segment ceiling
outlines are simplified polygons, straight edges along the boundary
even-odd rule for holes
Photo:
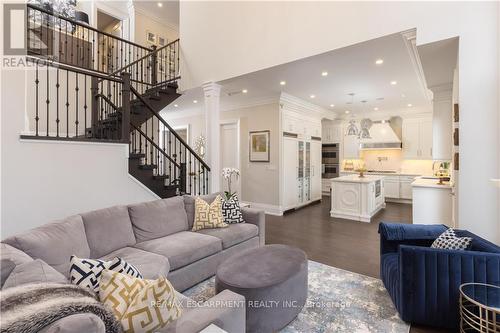
[[[349,115],[382,114],[401,115],[405,113],[419,113],[432,111],[431,105],[425,93],[426,89],[420,82],[418,74],[418,66],[415,66],[405,39],[398,33],[318,55],[219,82],[222,86],[221,101],[222,108],[228,108],[232,105],[243,105],[274,98],[277,99],[282,91],[322,107],[338,117],[347,116],[345,111],[349,111]],[[165,111],[171,111],[198,108],[202,107],[203,95],[201,88],[185,92],[176,102],[177,108],[170,104]],[[378,59],[383,59],[383,64],[378,65],[374,62]],[[280,85],[280,81],[286,81],[286,85]],[[391,82],[396,80],[397,84],[392,86]],[[249,91],[242,94],[243,88]],[[193,100],[200,101],[194,105]],[[354,93],[353,98],[348,94]],[[326,77],[321,74],[327,72]]]
[[[160,19],[164,22],[179,28],[179,1],[177,0],[146,1],[140,0],[134,0],[134,6],[147,13],[153,17]],[[161,3],[161,7],[157,4]]]
[[[438,87],[444,85],[450,85],[453,81],[454,71],[457,65],[459,38],[457,37],[418,46],[418,53],[419,53],[427,84],[429,88]]]

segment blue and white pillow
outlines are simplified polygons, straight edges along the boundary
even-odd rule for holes
[[[447,249],[456,250],[467,250],[470,246],[472,241],[472,237],[457,237],[454,229],[450,228],[444,232],[432,243],[431,248]]]
[[[72,284],[88,288],[92,290],[97,294],[99,293],[99,284],[102,271],[106,269],[126,274],[138,278],[144,278],[136,267],[122,259],[117,257],[110,261],[105,261],[97,259],[85,259],[79,258],[73,255],[70,260],[71,261],[70,270],[70,280]]]
[[[237,195],[233,194],[229,199],[224,198],[222,205],[222,214],[224,218],[224,222],[228,224],[243,223],[244,221],[241,211]]]

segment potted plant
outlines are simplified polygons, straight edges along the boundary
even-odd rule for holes
[[[236,192],[232,192],[231,187],[232,180],[233,176],[234,176],[236,180],[239,178],[240,172],[238,169],[234,168],[223,168],[222,170],[222,174],[223,178],[227,181],[228,190],[224,192],[225,196],[228,201]]]

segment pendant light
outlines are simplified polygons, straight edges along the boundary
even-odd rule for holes
[[[358,136],[359,134],[359,132],[357,126],[355,124],[355,120],[350,120],[347,129],[347,136]]]
[[[359,136],[360,139],[371,139],[371,136],[369,130],[370,129],[372,125],[372,121],[370,119],[366,118],[365,118],[360,121],[360,126],[361,128]],[[363,112],[365,109],[364,105],[368,101],[364,100],[360,102],[364,103],[363,104]]]

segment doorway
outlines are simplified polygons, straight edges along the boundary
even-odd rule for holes
[[[221,168],[235,168],[241,171],[240,168],[240,156],[239,149],[240,145],[239,132],[239,121],[231,121],[220,124],[220,164]],[[232,192],[236,192],[240,201],[241,201],[241,174],[238,179],[232,178],[231,189]],[[227,180],[222,177],[220,187],[223,192],[228,190]]]

